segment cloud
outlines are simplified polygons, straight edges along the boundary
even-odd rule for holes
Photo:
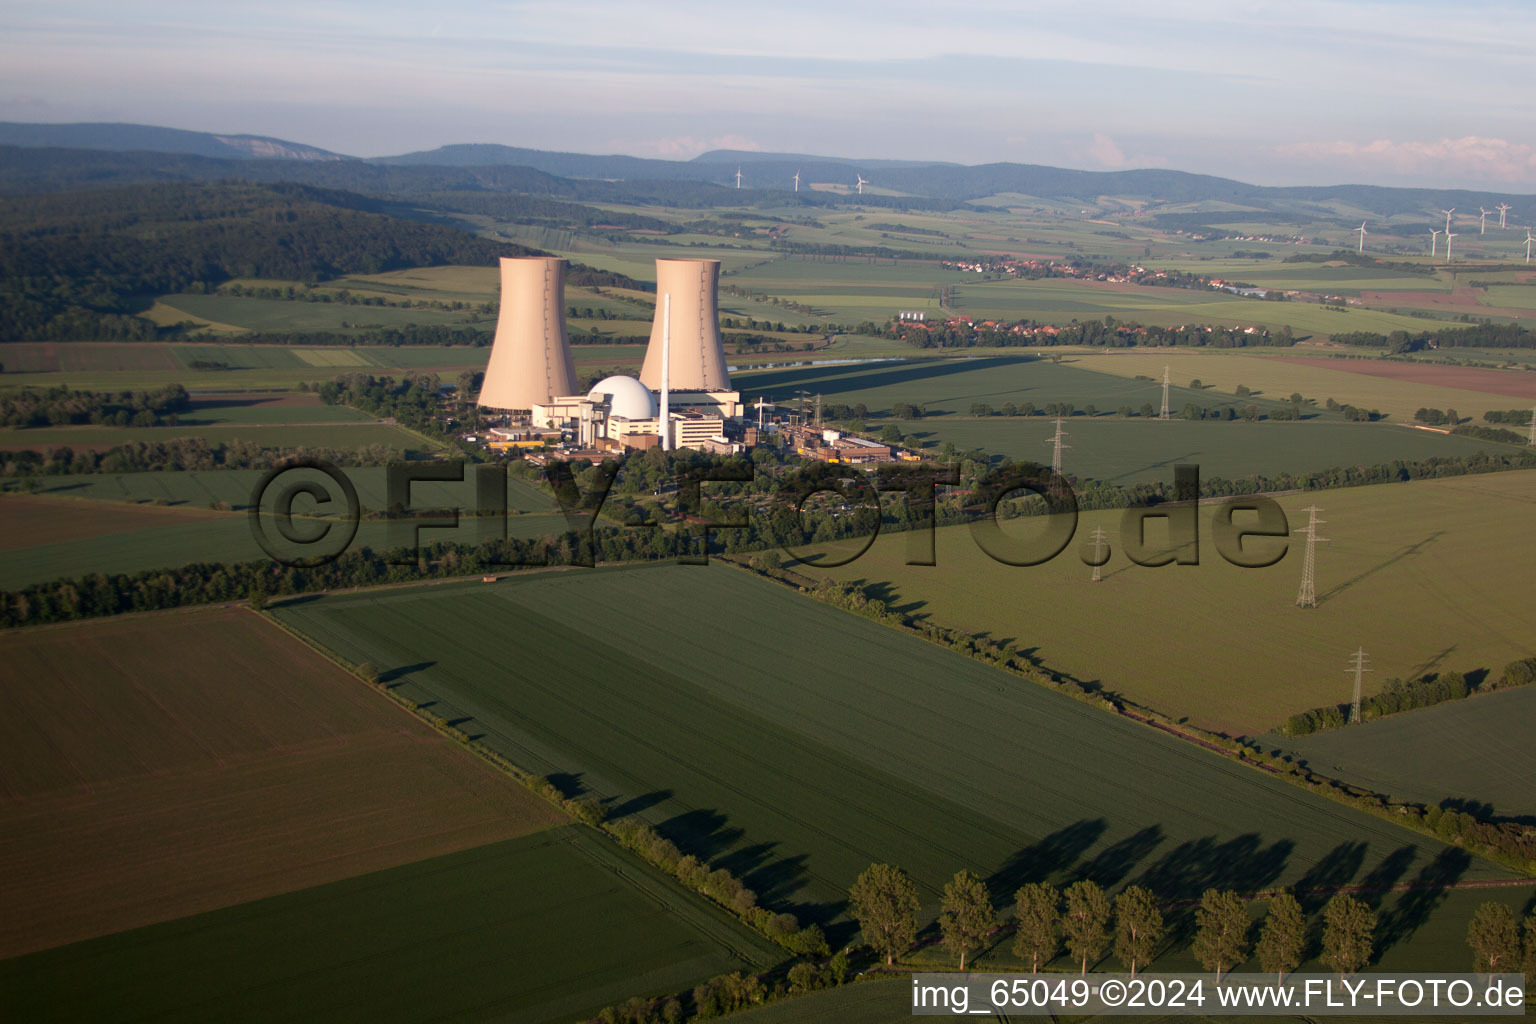
[[[618,151],[636,155],[672,159],[690,159],[708,151],[719,149],[758,151],[764,148],[753,139],[737,134],[725,134],[705,139],[686,136],[639,140],[613,140],[609,144]]]
[[[1103,133],[1095,133],[1091,144],[1087,149],[1088,156],[1104,166],[1118,168],[1124,166],[1127,161],[1124,153],[1111,137]]]
[[[1433,176],[1447,180],[1463,179],[1528,184],[1536,182],[1536,147],[1499,138],[1466,136],[1428,141],[1399,141],[1380,139],[1367,143],[1344,141],[1295,143],[1273,147],[1277,157],[1300,162],[1328,162],[1358,168],[1361,174],[1386,173],[1408,177]]]

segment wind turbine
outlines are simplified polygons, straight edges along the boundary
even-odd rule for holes
[[[1533,235],[1530,229],[1528,229],[1526,243],[1527,247],[1525,263],[1529,264],[1531,261],[1532,243],[1536,240],[1536,236]]]
[[[1432,229],[1432,251],[1431,253],[1433,259],[1437,252],[1437,243],[1438,237],[1441,233],[1441,231],[1437,229]]]
[[[857,190],[859,195],[862,195],[862,189],[863,185],[868,183],[867,179],[863,179],[861,175],[856,175],[857,181]]]
[[[794,183],[794,191],[798,192],[801,176],[799,171],[797,170],[793,177]]]
[[[742,173],[740,165],[735,175],[736,187],[739,191],[741,187],[742,177]]]
[[[1455,208],[1440,211],[1446,215],[1446,224],[1445,233],[1449,235],[1451,223],[1451,216],[1454,212]]]
[[[1499,227],[1502,229],[1506,227],[1505,219],[1507,211],[1511,208],[1508,204],[1500,203],[1496,207],[1499,213]]]
[[[1358,230],[1360,235],[1358,252],[1363,253],[1363,247],[1364,239],[1367,233],[1366,226],[1366,222],[1362,222],[1362,224]]]
[[[1480,235],[1484,235],[1486,231],[1486,219],[1489,211],[1479,206],[1480,214]]]
[[[1447,262],[1451,262],[1451,240],[1458,235],[1446,231],[1447,243]]]

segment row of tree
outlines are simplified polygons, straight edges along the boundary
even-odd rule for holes
[[[63,385],[45,389],[23,388],[0,397],[0,425],[8,427],[32,427],[89,424],[112,426],[154,426],[177,423],[177,416],[192,409],[190,396],[181,384],[173,383],[154,390],[103,392],[72,389]]]
[[[1462,672],[1450,671],[1427,675],[1417,680],[1405,681],[1396,677],[1389,679],[1379,693],[1361,699],[1361,721],[1450,701],[1463,699],[1475,694],[1529,684],[1536,680],[1536,657],[1510,662],[1499,676],[1486,677],[1483,683],[1475,686]],[[1297,736],[1352,724],[1349,720],[1350,704],[1337,704],[1310,709],[1290,717],[1280,731],[1286,735]]]
[[[1039,881],[1017,889],[1010,921],[1001,922],[986,884],[971,871],[959,871],[944,888],[937,923],[942,944],[958,957],[959,970],[964,971],[968,956],[985,946],[1000,923],[1011,923],[1014,931],[1013,955],[1036,973],[1064,948],[1083,974],[1109,950],[1133,976],[1160,955],[1168,935],[1156,895],[1142,886],[1128,886],[1113,898],[1093,880],[1078,880],[1063,890]],[[1264,971],[1283,975],[1295,970],[1307,957],[1307,928],[1301,904],[1287,891],[1273,896],[1256,942],[1246,903],[1237,893],[1212,888],[1204,893],[1196,910],[1193,952],[1204,967],[1220,976],[1256,955]],[[850,888],[849,907],[867,943],[890,964],[914,948],[918,939],[920,902],[915,884],[901,867],[872,863]],[[1368,905],[1348,894],[1338,893],[1324,907],[1322,960],[1338,973],[1356,972],[1371,962],[1376,915]]]

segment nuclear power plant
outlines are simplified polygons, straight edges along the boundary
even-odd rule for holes
[[[500,258],[500,305],[493,345],[478,402],[481,407],[502,411],[530,411],[533,406],[548,403],[553,396],[567,395],[576,390],[576,377],[564,319],[564,288],[567,260],[548,257]]]
[[[663,338],[663,296],[670,296],[670,369],[668,382],[671,388],[716,391],[728,390],[730,386],[720,332],[717,295],[720,264],[719,260],[656,259],[658,305],[639,381],[657,392],[662,388]]]
[[[492,428],[490,446],[500,450],[543,446],[569,441],[588,454],[616,453],[628,448],[690,447],[719,452],[736,452],[756,441],[756,428],[743,422],[740,394],[730,388],[719,324],[717,296],[719,260],[658,259],[656,313],[640,379],[617,375],[603,380],[585,394],[579,394],[565,322],[564,283],[567,261],[555,258],[501,258],[501,300],[496,333],[478,405],[508,414],[506,425]]]

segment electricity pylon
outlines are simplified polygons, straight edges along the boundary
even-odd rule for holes
[[[1305,553],[1303,574],[1296,602],[1299,607],[1316,607],[1315,578],[1315,544],[1320,541],[1326,542],[1327,538],[1322,538],[1317,535],[1317,527],[1325,522],[1317,519],[1317,513],[1323,510],[1314,505],[1304,510],[1309,513],[1309,521],[1307,527],[1299,528],[1297,532],[1307,534],[1307,544]]]
[[[1349,724],[1358,724],[1361,720],[1362,682],[1364,672],[1374,671],[1365,667],[1368,657],[1361,647],[1351,657],[1351,666],[1348,670],[1354,673],[1354,691]]]

